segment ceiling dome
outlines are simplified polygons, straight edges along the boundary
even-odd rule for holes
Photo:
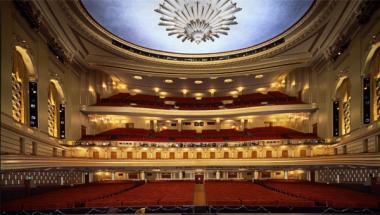
[[[248,48],[259,44],[269,40],[283,33],[300,20],[313,4],[313,0],[231,0],[223,0],[242,10],[230,15],[225,19],[234,17],[234,25],[223,26],[223,29],[228,29],[225,34],[220,34],[212,40],[207,40],[196,43],[189,40],[183,40],[173,36],[168,36],[167,26],[158,25],[162,20],[163,14],[154,11],[162,7],[162,3],[167,5],[168,0],[91,0],[82,0],[82,4],[95,21],[97,22],[112,34],[130,43],[149,49],[173,53],[190,54],[203,54],[227,52]],[[181,0],[180,2],[192,4],[193,2],[189,0]],[[209,0],[211,2],[218,0]]]

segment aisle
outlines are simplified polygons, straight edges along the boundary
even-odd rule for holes
[[[195,184],[194,195],[194,199],[193,204],[196,206],[202,206],[206,205],[205,189],[204,184]]]

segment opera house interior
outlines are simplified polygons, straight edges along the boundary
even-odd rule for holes
[[[159,213],[188,214],[253,213],[380,213],[380,1],[367,0],[57,0],[0,0],[1,55],[1,168],[0,172],[1,214],[56,214]]]

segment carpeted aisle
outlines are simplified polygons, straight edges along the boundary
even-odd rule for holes
[[[196,206],[202,206],[206,205],[205,189],[204,184],[195,184],[194,193],[194,199],[193,204]]]

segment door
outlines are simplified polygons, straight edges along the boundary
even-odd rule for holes
[[[111,151],[111,159],[117,159],[117,152],[113,151]]]
[[[203,184],[204,182],[204,175],[202,174],[196,174],[195,177],[195,183],[198,184]]]

